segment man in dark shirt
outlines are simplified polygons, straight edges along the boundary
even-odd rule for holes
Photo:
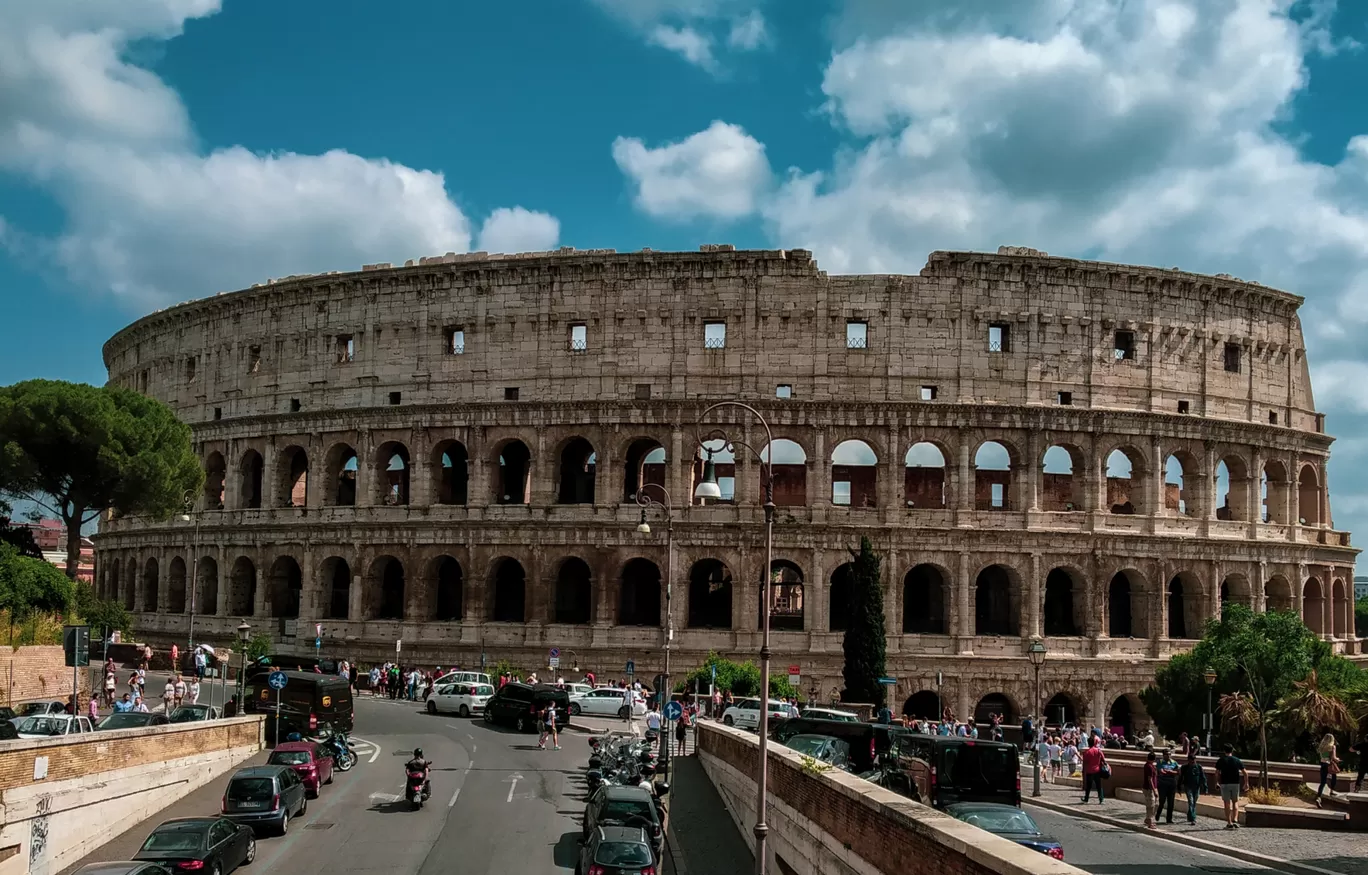
[[[1194,749],[1189,754],[1186,762],[1182,767],[1179,774],[1179,782],[1186,794],[1188,809],[1187,817],[1190,824],[1196,824],[1198,799],[1201,793],[1207,792],[1208,787],[1204,770],[1197,760],[1197,755]]]
[[[1156,829],[1157,771],[1156,754],[1150,750],[1143,768],[1143,791],[1146,814],[1144,824],[1147,829]]]
[[[1354,787],[1354,792],[1361,792],[1365,776],[1368,772],[1368,734],[1365,734],[1361,740],[1352,748],[1358,756],[1358,763],[1357,774]]]
[[[1238,829],[1238,801],[1242,788],[1247,790],[1248,782],[1247,772],[1240,759],[1234,756],[1232,744],[1227,743],[1224,748],[1224,753],[1217,760],[1215,766],[1222,799],[1226,822],[1226,829]]]

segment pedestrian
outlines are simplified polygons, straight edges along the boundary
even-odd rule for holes
[[[722,695],[721,691],[715,689],[712,695],[712,710],[711,717],[715,720],[720,720],[722,713]]]
[[[1317,747],[1320,764],[1320,780],[1314,803],[1317,808],[1322,808],[1322,797],[1328,782],[1331,797],[1335,795],[1337,782],[1338,764],[1336,741],[1332,733],[1326,732],[1320,741]]]
[[[1208,791],[1208,787],[1204,770],[1197,760],[1197,754],[1195,750],[1189,752],[1186,763],[1182,766],[1179,776],[1179,783],[1186,793],[1188,824],[1196,824],[1199,795]]]
[[[1049,742],[1042,734],[1041,738],[1034,746],[1034,764],[1040,775],[1040,780],[1048,782],[1049,778],[1048,766],[1050,761]]]
[[[1366,733],[1359,742],[1352,748],[1358,756],[1358,761],[1357,774],[1354,786],[1354,792],[1360,792],[1363,786],[1365,775],[1368,774],[1368,733]]]
[[[687,708],[681,714],[680,718],[676,722],[675,733],[678,755],[683,757],[686,753],[688,731],[692,723],[690,712]]]
[[[1082,800],[1085,804],[1089,801],[1091,790],[1096,789],[1099,805],[1104,802],[1103,778],[1102,771],[1106,763],[1105,755],[1097,736],[1091,736],[1089,742],[1089,747],[1081,753],[1084,785],[1084,796]]]
[[[175,694],[175,685],[173,679],[168,677],[164,686],[163,697],[163,705],[164,711],[168,714],[172,711]]]
[[[647,741],[653,743],[659,740],[661,725],[661,715],[653,702],[650,707],[650,709],[646,715]]]
[[[1157,783],[1158,771],[1156,761],[1156,754],[1151,750],[1148,754],[1143,768],[1142,787],[1144,796],[1145,812],[1144,826],[1148,829],[1156,829]]]
[[[93,725],[99,719],[97,698],[94,696],[90,696],[88,703],[88,716],[92,724]]]
[[[1235,756],[1233,744],[1227,743],[1224,747],[1224,753],[1217,760],[1215,766],[1222,799],[1227,829],[1238,829],[1238,802],[1242,788],[1248,790],[1248,777],[1247,772],[1240,759]]]
[[[1062,777],[1062,763],[1063,747],[1060,736],[1054,736],[1050,740],[1047,746],[1049,757],[1050,768],[1052,777]]]
[[[112,707],[115,698],[117,682],[115,675],[112,671],[107,671],[104,678],[103,689],[103,694],[106,707]]]
[[[131,693],[125,693],[122,698],[114,703],[113,710],[116,713],[124,713],[133,711],[134,705]]]
[[[170,651],[170,655],[173,671],[179,671],[180,667],[179,662],[179,649],[177,644],[173,643]]]
[[[1172,824],[1180,767],[1174,758],[1171,748],[1165,748],[1158,765],[1157,794],[1157,816],[1166,812],[1166,824]]]
[[[136,671],[137,679],[138,695],[145,696],[146,674],[147,669],[145,667],[141,667]]]
[[[204,676],[207,665],[207,656],[202,650],[196,649],[194,656],[194,664],[195,674],[198,679],[202,680]]]
[[[544,751],[546,741],[550,738],[554,750],[560,750],[556,723],[557,717],[557,711],[554,700],[549,699],[542,713],[542,732],[537,746]]]
[[[197,677],[192,679],[188,687],[188,693],[191,705],[197,704],[201,688],[200,679]]]
[[[177,672],[174,688],[175,689],[174,698],[175,705],[178,709],[184,702],[187,690],[187,686],[183,676]]]
[[[144,700],[140,695],[134,698],[133,712],[148,713],[149,710]]]

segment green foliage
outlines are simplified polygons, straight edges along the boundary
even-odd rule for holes
[[[886,689],[877,682],[886,672],[885,618],[880,580],[880,560],[867,537],[862,537],[858,551],[851,551],[852,567],[848,585],[850,589],[850,608],[849,621],[843,640],[844,660],[842,702],[873,703],[877,708],[885,703]]]
[[[521,676],[523,670],[507,659],[501,659],[488,668],[487,672],[495,681],[500,676],[506,674],[510,676]]]
[[[1356,600],[1355,605],[1355,624],[1356,634],[1360,637],[1368,637],[1368,595]]]
[[[130,633],[132,624],[131,616],[123,604],[116,601],[99,598],[90,584],[83,582],[78,582],[75,587],[73,607],[80,621],[90,626],[92,638],[105,637],[113,630]]]
[[[68,529],[68,575],[74,578],[79,564],[80,528],[106,510],[164,518],[182,509],[186,492],[198,493],[204,474],[192,447],[190,430],[165,404],[131,390],[49,380],[31,380],[0,389],[0,487],[9,495],[28,499],[60,517]]]
[[[702,665],[687,674],[685,684],[703,693],[708,690],[713,666],[717,667],[716,683],[718,691],[729,692],[739,698],[758,696],[761,685],[761,675],[759,667],[753,662],[749,661],[739,663],[725,658],[714,652],[710,652]],[[798,697],[798,690],[789,683],[786,676],[776,674],[772,668],[770,680],[770,697],[775,698]]]
[[[0,543],[6,543],[16,548],[22,556],[38,559],[43,559],[42,553],[35,540],[31,529],[27,527],[14,527],[8,517],[0,517]]]
[[[268,634],[257,632],[249,641],[246,647],[246,655],[248,662],[254,662],[269,654],[272,650],[272,639]]]
[[[65,613],[70,607],[73,597],[73,583],[57,568],[44,560],[25,557],[11,544],[0,542],[0,609],[8,611],[15,620],[23,620],[36,613]]]

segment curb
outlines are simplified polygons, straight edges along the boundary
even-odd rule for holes
[[[1022,803],[1036,806],[1062,814],[1095,822],[1210,852],[1216,854],[1296,875],[1345,875],[1340,872],[1298,862],[1270,856],[1203,839],[1194,838],[1188,834],[1166,832],[1162,830],[1151,830],[1127,821],[1101,814],[1084,811],[1071,806],[1023,796]]]

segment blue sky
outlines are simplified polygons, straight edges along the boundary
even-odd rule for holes
[[[280,276],[468,249],[693,248],[703,242],[813,249],[826,270],[918,272],[931,250],[1030,245],[1053,253],[1235,274],[1307,296],[1303,317],[1320,407],[1337,437],[1331,487],[1337,526],[1368,532],[1368,225],[1368,0],[581,0],[492,3],[407,0],[385,7],[359,0],[0,0],[0,290],[10,331],[0,354],[0,384],[39,375],[101,382],[100,344],[123,324],[159,306]]]

